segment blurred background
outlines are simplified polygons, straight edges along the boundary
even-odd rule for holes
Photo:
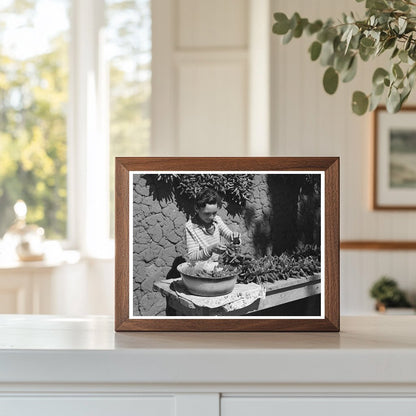
[[[360,65],[357,77],[351,84],[343,84],[334,96],[327,95],[322,88],[323,67],[310,62],[307,51],[311,40],[305,37],[282,46],[281,39],[272,34],[273,12],[298,13],[311,19],[333,17],[352,10],[363,16],[363,7],[352,0],[149,0],[2,0],[0,7],[0,236],[5,235],[0,247],[0,313],[114,314],[114,156],[341,156],[341,241],[415,241],[416,213],[412,211],[373,211],[371,207],[372,185],[372,115],[352,115],[350,104],[352,92],[357,89],[368,90],[376,61]],[[393,276],[414,304],[416,296],[416,259],[412,250],[371,250],[360,244],[341,252],[341,314],[373,314],[374,302],[368,294],[372,284],[383,275]],[[24,200],[28,214],[17,213],[21,221],[42,227],[47,242],[39,260],[33,262],[23,245],[21,260],[10,257],[7,237],[13,236],[14,206],[17,200]],[[39,229],[31,229],[32,237],[42,233]]]

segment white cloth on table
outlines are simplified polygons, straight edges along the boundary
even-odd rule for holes
[[[258,299],[264,299],[266,295],[265,288],[255,283],[243,284],[237,283],[232,292],[226,295],[212,297],[208,297],[193,295],[189,293],[183,284],[181,279],[171,283],[171,288],[174,290],[178,297],[185,299],[198,307],[203,307],[215,309],[216,308],[222,308],[228,312],[238,310],[250,305]]]

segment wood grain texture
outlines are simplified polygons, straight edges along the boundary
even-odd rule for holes
[[[343,250],[416,250],[416,241],[378,241],[376,240],[372,241],[366,240],[368,241],[362,240],[364,241],[342,241],[340,244],[340,248]]]
[[[115,331],[241,331],[245,332],[258,331],[266,332],[281,331],[339,331],[339,157],[305,157],[287,158],[283,157],[233,158],[198,158],[163,157],[142,158],[132,157],[130,158],[116,158],[116,221],[115,225],[116,251],[115,276]],[[325,301],[325,319],[279,319],[278,317],[270,319],[222,319],[218,318],[208,319],[185,319],[168,317],[159,319],[145,318],[129,319],[129,171],[224,171],[321,171],[325,172]]]
[[[115,169],[116,169],[115,182],[115,275],[115,326],[116,330],[121,327],[124,322],[129,319],[129,171],[120,160],[120,158],[116,158]]]
[[[161,171],[201,171],[205,170],[210,171],[260,171],[264,170],[277,171],[309,171],[318,170],[325,171],[334,163],[339,159],[335,157],[233,157],[119,157],[115,159],[128,171],[152,171],[156,172]]]
[[[339,190],[340,186],[339,167],[339,159],[337,159],[326,169],[325,176],[325,278],[325,316],[327,320],[339,330],[340,324],[340,303],[340,284],[339,280],[340,268],[340,260],[339,253],[340,239],[339,235],[340,225],[340,209]]]

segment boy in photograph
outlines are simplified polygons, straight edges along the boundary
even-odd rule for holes
[[[240,233],[233,233],[223,221],[217,213],[222,205],[221,197],[212,189],[206,188],[197,195],[195,203],[195,214],[185,225],[187,252],[190,261],[207,261],[205,260],[217,261],[220,255],[226,251],[226,245],[221,241],[221,236],[227,241],[234,244],[240,244]]]

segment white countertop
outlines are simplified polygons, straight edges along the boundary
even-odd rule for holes
[[[113,319],[106,317],[67,318],[41,315],[2,315],[0,319],[0,383],[130,383],[161,384],[258,383],[381,383],[405,383],[416,384],[416,316],[387,316],[345,317],[341,319],[341,333],[114,333]]]

